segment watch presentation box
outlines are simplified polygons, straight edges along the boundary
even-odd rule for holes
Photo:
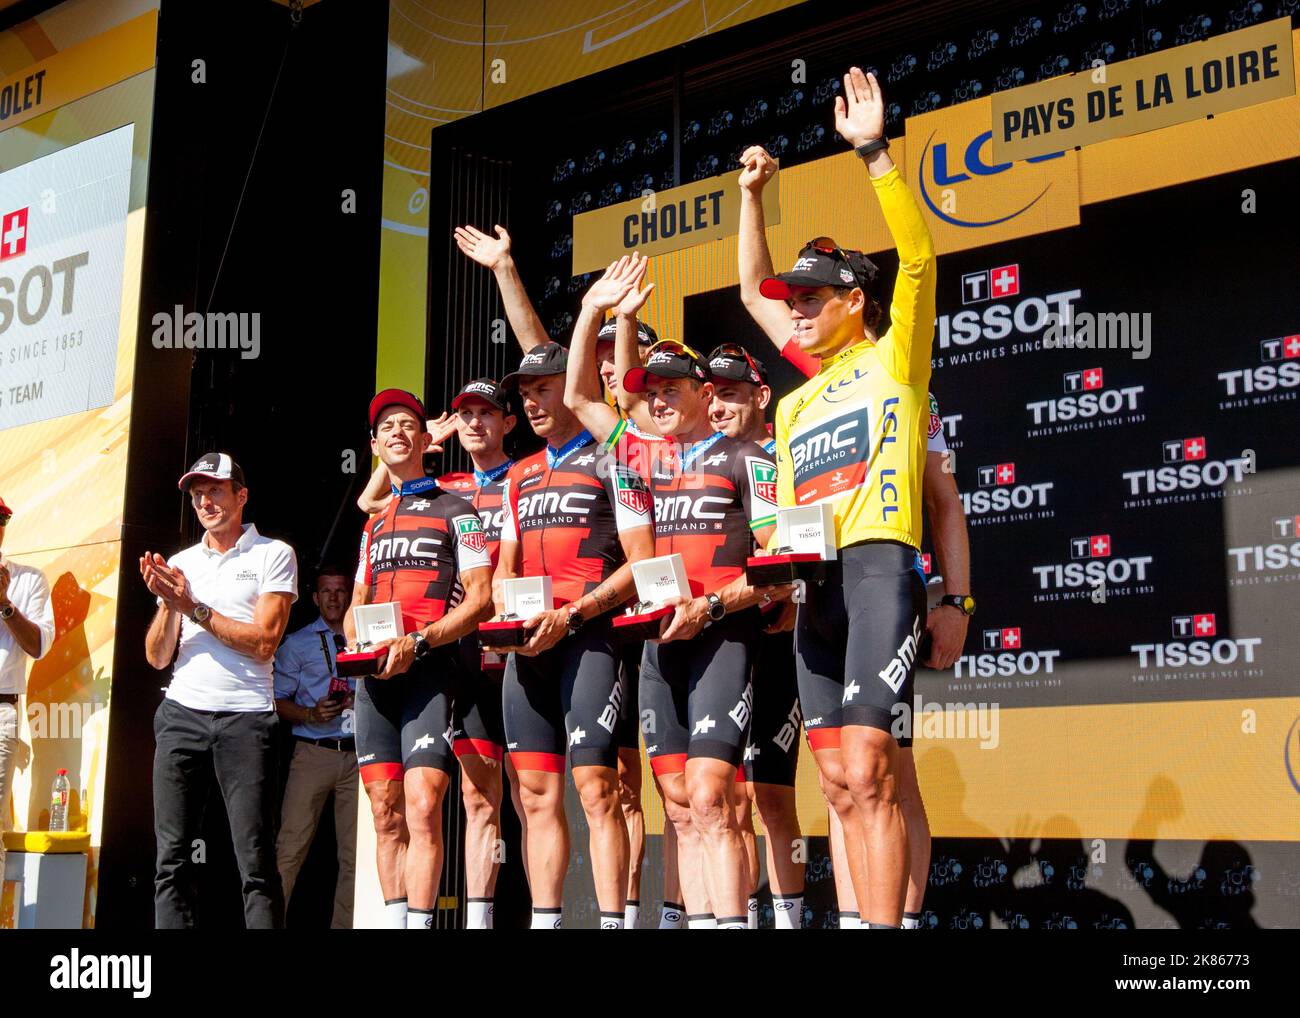
[[[554,602],[552,590],[552,578],[548,575],[534,577],[518,577],[503,580],[501,586],[504,605],[504,615],[516,617],[522,620],[527,620],[540,613],[554,609]]]
[[[480,666],[481,670],[486,673],[497,674],[504,671],[508,656],[494,651],[484,649],[481,651]]]
[[[336,668],[338,676],[346,678],[374,675],[383,670],[387,655],[387,647],[375,649],[374,645],[386,640],[396,639],[405,635],[399,603],[387,602],[353,607],[353,618],[356,635],[357,647],[355,651],[339,653],[336,657]]]
[[[388,654],[387,647],[373,649],[363,649],[353,652],[341,652],[336,655],[336,669],[339,676],[345,678],[363,677],[377,674],[383,670]]]
[[[674,612],[673,601],[690,599],[692,594],[683,559],[679,553],[632,562],[632,571],[637,593],[637,602],[613,621],[613,633],[618,640],[651,640],[659,638]]]
[[[777,512],[777,546],[771,555],[749,557],[746,564],[746,579],[751,586],[757,586],[824,579],[826,561],[837,559],[837,551],[833,510],[829,502],[812,506],[779,508]]]
[[[614,618],[612,626],[612,634],[617,641],[639,641],[654,640],[660,638],[675,610],[674,606],[667,605],[656,607],[636,604],[627,612]]]
[[[480,623],[477,632],[480,645],[484,648],[511,647],[526,644],[529,638],[529,633],[525,626],[525,619],[511,617],[508,612],[501,620]]]

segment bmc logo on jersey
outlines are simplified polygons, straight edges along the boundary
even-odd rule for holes
[[[776,469],[774,465],[764,460],[754,457],[747,457],[747,463],[756,496],[762,500],[773,505],[777,505]]]
[[[629,472],[617,470],[614,477],[618,502],[637,515],[648,515],[651,505],[651,496],[638,476]]]
[[[976,272],[963,274],[961,278],[963,305],[983,302],[995,298],[1003,298],[1019,294],[1019,265],[1017,263]]]
[[[486,547],[486,539],[481,520],[476,516],[465,516],[456,519],[457,536],[460,542],[473,551],[478,552],[484,551]]]

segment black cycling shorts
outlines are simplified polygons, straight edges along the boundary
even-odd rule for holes
[[[436,648],[432,654],[414,663],[407,672],[390,679],[363,678],[358,684],[354,706],[355,739],[360,773],[363,782],[378,780],[401,780],[405,770],[417,767],[432,767],[450,773],[452,753],[452,709],[455,692],[462,680],[458,655],[453,648]]]
[[[615,732],[616,745],[620,749],[639,749],[640,722],[638,700],[639,676],[644,644],[634,641],[626,641],[615,647],[622,676],[623,697],[619,719]]]
[[[738,767],[742,762],[752,707],[750,672],[752,652],[761,624],[758,609],[746,609],[708,626],[692,639],[662,643],[646,642],[641,668],[639,697],[646,748],[654,774],[683,772],[687,758],[717,758]]]
[[[925,585],[918,551],[910,546],[894,541],[866,541],[839,550],[839,559],[827,563],[825,581],[807,585],[807,601],[799,606],[795,640],[799,697],[810,744],[814,750],[838,743],[838,729],[845,725],[860,725],[894,733],[901,748],[911,746],[911,700],[919,640],[924,630],[926,607]]]
[[[556,646],[534,657],[510,653],[503,679],[503,709],[506,746],[516,769],[564,773],[566,748],[571,765],[617,767],[617,743],[615,736],[623,699],[622,679],[611,640],[609,618],[589,620],[576,634],[566,635]]]
[[[794,787],[796,781],[800,731],[802,720],[794,655],[793,632],[758,635],[752,671],[753,711],[749,743],[745,753],[746,781]]]
[[[453,713],[453,750],[457,758],[469,755],[476,755],[501,761],[503,757],[505,743],[502,713],[502,674],[500,670],[486,671],[481,667],[482,653],[475,635],[460,640],[460,649],[462,684],[456,691]]]

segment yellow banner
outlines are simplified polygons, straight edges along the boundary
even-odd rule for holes
[[[623,255],[638,251],[644,255],[664,254],[707,241],[733,235],[738,232],[740,189],[737,183],[738,171],[733,170],[723,174],[578,215],[573,220],[572,274],[576,275],[602,268]],[[780,223],[779,172],[763,189],[764,216],[768,226]]]
[[[1295,94],[1290,19],[1285,17],[1198,42],[992,95],[993,158],[1002,162],[1029,158],[1118,137],[1133,135]]]
[[[0,131],[13,127],[138,74],[154,66],[157,28],[157,11],[150,11],[102,34],[7,76],[0,85]]]
[[[920,200],[937,251],[957,251],[1079,225],[1079,189],[1078,154],[1070,149],[1022,162],[994,160],[991,149],[990,99],[986,98],[907,119],[906,178]]]

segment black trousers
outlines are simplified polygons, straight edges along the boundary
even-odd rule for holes
[[[196,856],[206,806],[214,779],[225,804],[242,885],[245,922],[248,929],[281,929],[284,925],[284,903],[275,852],[275,712],[194,711],[165,698],[154,715],[155,748],[153,775],[154,816],[156,836],[155,923],[158,929],[193,928],[197,890]]]

